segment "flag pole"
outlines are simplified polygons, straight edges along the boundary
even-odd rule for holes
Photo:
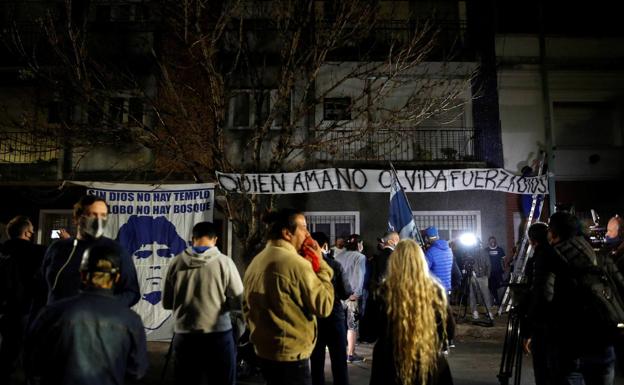
[[[413,212],[410,204],[404,189],[398,177],[398,175],[391,161],[389,161],[390,169],[391,167],[392,174],[400,188],[402,194],[404,194],[406,202],[413,219]],[[423,248],[425,244],[421,234],[420,230],[417,225],[415,219],[414,221],[414,225],[416,241],[419,242]]]

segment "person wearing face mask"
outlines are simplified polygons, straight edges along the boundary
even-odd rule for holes
[[[357,338],[359,327],[360,300],[362,296],[366,264],[366,257],[362,254],[363,248],[363,243],[359,234],[353,234],[346,240],[345,244],[346,250],[336,256],[336,260],[340,263],[349,282],[353,291],[347,300],[343,301],[343,305],[346,309],[347,325],[347,363],[360,362],[364,361],[364,357],[360,356],[355,353],[355,345]]]
[[[33,243],[34,233],[33,225],[28,217],[20,215],[12,219],[8,224],[6,230],[9,239],[3,244],[0,253],[0,335],[2,339],[0,346],[0,383],[5,384],[11,383],[10,378],[15,368],[18,356],[22,346],[24,322],[29,310],[32,297],[33,280],[41,264],[45,250],[45,247]]]
[[[96,241],[108,244],[119,251],[121,272],[119,280],[114,289],[114,295],[126,305],[130,307],[137,303],[140,297],[140,292],[135,265],[127,251],[120,246],[117,242],[104,236],[106,230],[108,211],[108,207],[104,199],[93,195],[84,195],[73,207],[73,219],[77,229],[76,238],[61,239],[51,245],[46,251],[41,269],[45,284],[47,295],[47,304],[78,294],[81,288],[81,282],[79,270],[81,257],[86,249]]]

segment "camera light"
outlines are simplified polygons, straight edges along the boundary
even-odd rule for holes
[[[463,233],[459,238],[460,243],[464,246],[468,247],[472,247],[476,245],[477,244],[477,240],[476,236],[472,233]]]

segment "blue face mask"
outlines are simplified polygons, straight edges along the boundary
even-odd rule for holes
[[[210,249],[210,246],[193,246],[192,248],[194,252],[198,254],[202,254],[203,253],[209,249]]]

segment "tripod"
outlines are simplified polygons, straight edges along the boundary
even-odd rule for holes
[[[514,385],[519,385],[521,380],[522,359],[523,355],[522,349],[520,329],[520,315],[515,306],[510,308],[508,319],[499,373],[497,376],[501,385],[508,385],[510,377],[514,376]]]
[[[477,278],[473,268],[473,263],[465,263],[462,272],[462,278],[460,286],[459,309],[460,317],[462,320],[466,319],[467,309],[471,290],[474,290],[475,299],[477,303],[482,303],[487,308],[485,299],[485,295],[482,290],[476,279]],[[493,326],[493,321],[489,309],[486,310],[487,321],[485,321],[484,326]],[[478,324],[484,322],[472,321]]]

